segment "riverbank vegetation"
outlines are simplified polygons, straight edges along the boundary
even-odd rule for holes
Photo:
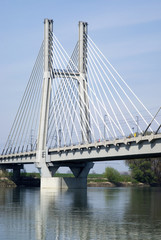
[[[145,159],[140,159],[126,160],[126,163],[129,167],[131,171],[131,174],[132,178],[139,182],[140,182],[151,185],[152,186],[157,185],[161,186],[161,158],[149,159],[151,158],[147,158]]]
[[[88,185],[95,186],[110,186],[119,185],[120,182],[129,182],[131,181],[131,177],[128,175],[122,175],[114,169],[110,168],[106,168],[106,169],[105,173],[100,174],[94,173],[89,174],[87,180]],[[39,186],[40,184],[40,174],[35,172],[31,173],[28,173],[24,171],[22,171],[20,175],[20,178],[18,182],[16,183],[19,185],[35,186]],[[7,187],[8,181],[13,183],[12,179],[13,180],[12,172],[5,171],[1,174],[0,175],[0,186],[4,186],[5,181]],[[55,177],[73,177],[75,176],[71,173],[57,173],[56,172]],[[108,169],[109,171],[106,170]],[[108,175],[107,173],[108,171]],[[118,177],[119,175],[119,179]]]
[[[88,174],[87,183],[88,181],[88,186],[133,186],[140,185],[161,186],[161,158],[156,158],[158,159],[144,159],[126,160],[126,164],[128,165],[130,170],[130,174],[127,173],[123,174],[119,173],[116,169],[109,167],[106,168],[104,173],[100,174],[94,173]],[[40,184],[40,174],[35,172],[31,173],[27,173],[26,171],[22,171],[20,175],[20,179],[18,184],[22,185],[35,186],[39,186]],[[0,173],[0,186],[8,186],[8,185],[12,186],[15,184],[12,180],[12,172],[4,171]],[[73,177],[75,176],[71,173],[57,173],[56,172],[55,177]]]
[[[128,182],[137,183],[137,182],[134,178],[133,179],[131,175],[127,174],[121,174],[115,169],[111,167],[107,167],[105,170],[104,176],[108,181],[113,183],[116,184],[120,183],[121,182]]]

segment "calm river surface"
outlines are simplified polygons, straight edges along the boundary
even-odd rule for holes
[[[21,188],[9,189],[0,188],[0,239],[3,240],[58,240],[75,240],[116,239],[121,240],[140,239],[144,240],[153,239],[161,239],[161,188],[129,188],[89,188],[86,190],[71,190],[55,192],[47,191],[42,191],[38,188]]]

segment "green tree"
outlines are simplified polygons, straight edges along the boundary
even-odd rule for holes
[[[161,184],[161,158],[156,158],[151,160],[152,162],[152,166],[151,166],[153,171],[154,171],[156,178],[158,183]]]
[[[151,184],[149,185],[156,184],[161,184],[161,159],[159,158],[155,159],[151,159],[147,158],[148,159],[142,159],[126,160],[126,164],[128,165],[131,170],[132,177],[138,181],[144,183]]]
[[[109,181],[116,184],[117,183],[120,181],[120,173],[118,171],[111,167],[107,167],[105,170],[104,176],[109,180],[107,181]]]

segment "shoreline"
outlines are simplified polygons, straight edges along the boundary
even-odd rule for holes
[[[32,177],[21,177],[21,179],[16,183],[10,179],[6,177],[1,177],[0,180],[0,187],[4,187],[8,188],[10,187],[14,188],[19,186],[36,187],[40,187],[40,178]],[[114,183],[107,181],[98,182],[90,180],[91,181],[87,182],[87,187],[154,187],[147,184],[141,183],[123,182]]]
[[[87,185],[87,187],[152,187],[148,184],[140,183],[124,182],[120,182],[115,184],[116,183],[112,183],[107,181],[108,182],[89,182]]]
[[[13,188],[17,187],[16,183],[15,183],[10,179],[6,177],[1,177],[0,180],[0,187]]]

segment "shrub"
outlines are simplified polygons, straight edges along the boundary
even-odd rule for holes
[[[120,182],[120,173],[118,171],[111,167],[107,167],[105,170],[104,176],[109,180],[107,181],[113,182],[111,183],[116,183]]]
[[[132,182],[133,180],[133,178],[129,175],[120,175],[120,182]]]

